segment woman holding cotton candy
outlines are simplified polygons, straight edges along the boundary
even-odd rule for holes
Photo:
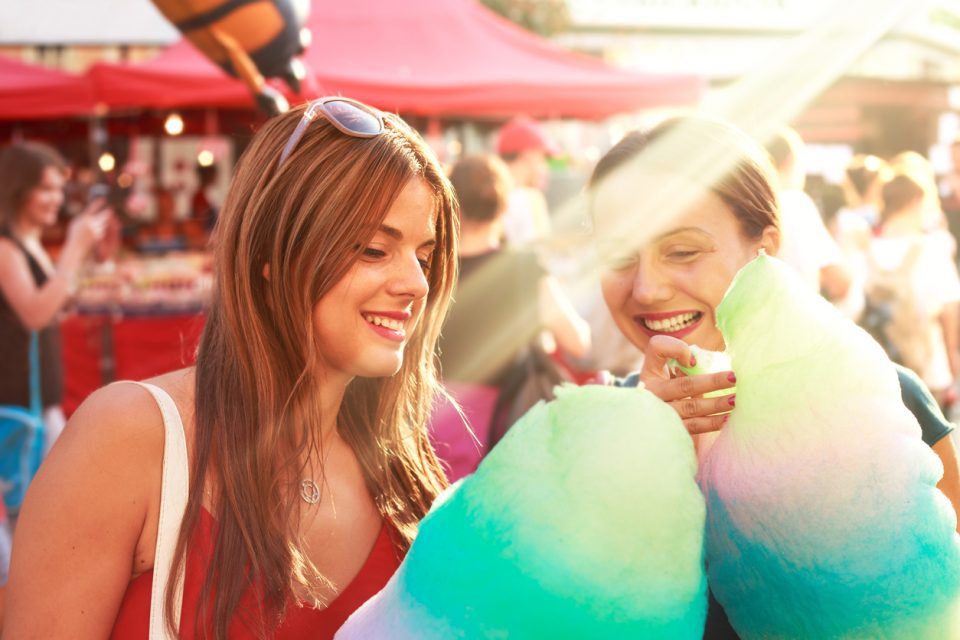
[[[737,381],[732,371],[686,376],[677,373],[668,365],[672,359],[687,367],[697,364],[689,346],[696,345],[712,351],[724,350],[724,339],[716,325],[716,309],[739,269],[755,258],[761,250],[775,256],[780,243],[776,198],[763,153],[751,139],[727,124],[700,118],[685,118],[666,121],[649,132],[629,134],[599,161],[592,177],[592,208],[599,252],[604,263],[602,286],[604,297],[621,332],[646,353],[643,369],[622,382],[628,385],[641,383],[675,408],[696,440],[723,427],[737,397],[727,392]],[[944,463],[945,474],[938,485],[957,507],[958,490],[957,457],[948,433],[952,430],[915,376],[901,370],[901,392],[923,428],[925,441],[932,446]],[[733,633],[722,618],[719,608],[712,607],[707,626],[707,637],[726,637]],[[639,239],[637,228],[651,229],[650,235]],[[634,245],[624,245],[624,238],[635,238]]]
[[[645,354],[644,368],[626,379],[627,384],[641,383],[676,409],[691,434],[697,435],[720,430],[736,402],[735,393],[703,398],[705,394],[734,388],[737,379],[732,371],[686,376],[667,365],[674,360],[688,367],[696,364],[690,345],[721,352],[725,342],[716,324],[715,311],[738,270],[762,251],[776,256],[780,243],[777,201],[767,161],[757,143],[730,125],[703,117],[669,119],[648,132],[631,132],[599,161],[591,178],[593,193],[592,206],[598,249],[604,264],[602,282],[603,296],[620,331]],[[957,457],[951,440],[944,437],[954,429],[940,413],[916,395],[923,385],[902,384],[924,432],[925,441],[937,452],[947,469],[940,488],[960,506],[960,482],[956,481]],[[677,204],[659,201],[669,184],[669,192],[685,194],[672,223],[641,246],[623,243],[639,215],[655,215],[650,207],[661,208]],[[616,189],[619,169],[630,172],[631,191],[626,195]],[[713,150],[713,154],[702,162],[693,154]],[[652,195],[654,202],[636,198],[636,193]],[[901,382],[916,377],[901,371]]]

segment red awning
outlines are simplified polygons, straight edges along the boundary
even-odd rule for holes
[[[140,63],[98,63],[92,66],[87,75],[93,80],[98,101],[111,110],[137,108],[210,107],[253,107],[253,101],[247,89],[241,82],[230,77],[185,40],[181,40],[153,59]]]
[[[309,97],[320,94],[344,94],[388,110],[423,115],[502,116],[518,113],[541,117],[560,116],[592,118],[657,106],[691,104],[698,100],[704,83],[697,77],[641,74],[618,69],[590,57],[571,52],[509,23],[472,0],[419,0],[411,3],[392,0],[313,0],[309,26],[314,38],[304,60],[317,83],[308,87]],[[242,84],[230,78],[183,40],[155,59],[142,64],[97,64],[89,72],[98,89],[98,98],[110,108],[139,107],[229,107],[253,105]]]
[[[60,72],[35,65],[26,64],[0,55],[0,120],[10,120],[50,118],[72,115],[84,115],[93,113],[95,104],[93,87],[89,78]]]

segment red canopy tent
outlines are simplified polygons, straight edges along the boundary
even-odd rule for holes
[[[697,77],[641,74],[614,68],[598,60],[563,49],[504,20],[472,0],[421,0],[411,3],[388,0],[313,0],[309,24],[314,40],[304,59],[315,81],[309,94],[344,94],[392,111],[423,115],[496,116],[524,113],[534,116],[561,116],[593,118],[654,106],[695,103],[701,93],[702,83]],[[182,40],[155,59],[142,64],[98,64],[89,72],[97,87],[98,99],[110,108],[141,107],[239,107],[253,104],[242,84],[229,78],[188,43]]]
[[[0,55],[0,120],[10,120],[50,118],[71,115],[93,114],[95,103],[93,86],[90,78],[60,72],[35,65],[26,64]]]

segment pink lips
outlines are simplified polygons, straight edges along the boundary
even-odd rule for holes
[[[403,342],[405,336],[403,333],[381,326],[367,322],[367,324],[373,331],[390,340],[397,342]]]
[[[389,340],[400,343],[404,341],[406,337],[404,332],[395,330],[368,322],[364,316],[378,316],[402,322],[406,322],[412,315],[409,311],[366,311],[361,313],[364,318],[365,323],[377,334]]]
[[[363,311],[362,315],[377,316],[384,317],[405,322],[407,320],[413,315],[408,311]]]
[[[703,320],[705,314],[692,310],[677,311],[641,314],[635,315],[633,319],[640,329],[649,336],[661,335],[665,335],[677,338],[681,338],[689,334],[699,327]],[[644,320],[663,320],[683,315],[688,313],[699,313],[700,315],[693,323],[688,326],[674,332],[659,330],[654,330],[647,327]]]

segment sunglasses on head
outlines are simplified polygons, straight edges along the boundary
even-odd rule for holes
[[[305,110],[303,116],[282,151],[278,163],[278,167],[286,161],[304,135],[310,124],[320,116],[324,117],[341,132],[349,136],[361,138],[371,138],[383,133],[385,129],[384,116],[378,111],[362,103],[344,97],[330,96],[312,101]]]

